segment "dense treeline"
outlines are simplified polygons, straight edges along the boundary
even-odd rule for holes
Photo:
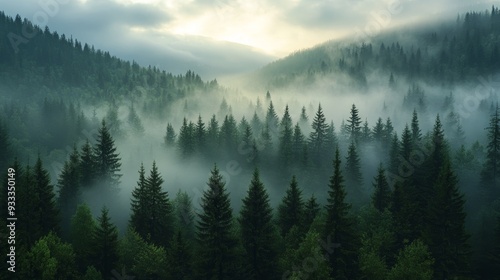
[[[500,70],[500,10],[493,6],[490,11],[480,12],[468,12],[458,17],[455,24],[445,24],[430,31],[428,27],[424,27],[412,37],[402,36],[398,33],[380,34],[373,37],[368,34],[360,34],[361,42],[356,42],[348,46],[343,42],[329,42],[311,49],[300,51],[270,64],[262,69],[257,76],[265,82],[268,88],[277,88],[289,85],[296,81],[300,83],[313,83],[317,74],[328,75],[333,72],[332,79],[344,73],[351,81],[349,85],[359,87],[367,87],[367,76],[382,69],[387,78],[393,82],[398,80],[413,81],[417,79],[422,79],[428,82],[441,85],[447,85],[476,78],[476,76],[495,72]],[[394,41],[394,37],[408,37],[399,41]]]
[[[191,197],[182,190],[173,197],[164,190],[164,181],[155,162],[148,173],[141,164],[130,204],[132,210],[126,233],[121,237],[105,206],[98,217],[94,217],[80,194],[90,188],[98,189],[104,204],[112,204],[119,186],[130,182],[120,182],[121,160],[109,129],[103,119],[92,146],[89,141],[80,147],[75,146],[59,176],[57,186],[51,185],[49,176],[39,158],[33,167],[14,161],[10,166],[16,170],[18,276],[23,279],[108,279],[125,267],[129,274],[143,279],[305,279],[492,279],[498,276],[499,241],[494,229],[500,227],[496,205],[500,198],[497,167],[499,163],[500,107],[495,109],[487,126],[488,140],[485,159],[480,159],[481,183],[475,187],[480,189],[483,208],[493,219],[483,215],[483,227],[474,229],[466,226],[466,197],[472,196],[459,184],[458,175],[464,163],[457,159],[465,148],[453,148],[445,136],[443,125],[438,114],[431,132],[424,133],[420,130],[417,111],[399,138],[388,120],[384,124],[380,118],[373,129],[363,130],[358,109],[354,104],[340,134],[327,125],[320,105],[311,123],[309,136],[305,138],[298,122],[292,132],[292,120],[286,108],[282,119],[277,117],[271,100],[264,121],[259,124],[261,134],[270,134],[270,151],[260,154],[267,146],[258,146],[259,136],[254,138],[251,124],[237,125],[232,115],[226,115],[219,129],[215,116],[206,131],[201,117],[196,124],[184,121],[178,136],[166,137],[168,148],[176,147],[180,158],[217,153],[224,147],[233,147],[215,161],[221,162],[238,155],[248,159],[246,168],[254,171],[240,211],[233,210],[225,182],[217,166],[213,167],[197,211]],[[273,209],[267,191],[278,186],[264,186],[259,169],[265,173],[278,172],[288,186],[278,207]],[[380,163],[373,178],[367,178],[373,187],[363,186],[362,151],[371,144],[380,147]],[[327,199],[319,203],[314,195],[306,199],[302,193],[314,184],[302,185],[293,173],[310,172],[309,178],[319,178],[320,187],[314,193]],[[287,151],[288,140],[293,147],[294,132],[302,134],[299,155]],[[286,157],[308,158],[306,162],[289,161],[300,166],[286,165]],[[249,154],[239,154],[248,143],[252,148]],[[212,141],[217,144],[215,151],[205,146]],[[0,200],[5,204],[6,187]],[[277,135],[269,132],[274,124]],[[208,137],[210,128],[216,140]],[[301,118],[308,119],[304,109]],[[329,175],[324,181],[321,172]],[[321,153],[314,153],[319,145]],[[423,158],[416,158],[420,150]],[[346,157],[340,155],[346,149]]]
[[[135,100],[148,96],[149,106],[166,110],[172,101],[182,97],[194,91],[206,91],[218,89],[217,80],[204,83],[198,75],[189,70],[185,75],[173,75],[154,67],[141,67],[135,62],[124,61],[113,56],[108,52],[100,50],[65,35],[50,31],[48,27],[42,28],[19,16],[12,18],[0,11],[0,37],[5,38],[0,43],[0,79],[4,98],[14,96],[16,101],[40,101],[47,97],[68,100],[77,100],[89,103],[97,103],[124,98]]]

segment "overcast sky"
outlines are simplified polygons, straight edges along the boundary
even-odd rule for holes
[[[0,9],[12,16],[19,14],[37,24],[46,23],[50,29],[103,49],[118,57],[136,61],[143,65],[154,65],[173,73],[185,73],[189,68],[200,74],[205,80],[223,75],[254,70],[277,58],[285,56],[294,51],[311,47],[325,41],[364,33],[368,34],[405,24],[456,15],[465,11],[488,9],[493,4],[500,5],[500,1],[448,0],[278,0],[272,1],[254,0],[66,0],[0,0]],[[41,3],[52,3],[48,9]]]

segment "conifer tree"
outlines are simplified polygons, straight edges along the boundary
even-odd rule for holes
[[[309,147],[311,151],[311,156],[312,160],[317,166],[321,166],[323,162],[324,150],[327,139],[327,135],[328,125],[326,124],[326,120],[320,103],[317,112],[313,120],[312,125],[313,130],[310,134],[309,139]]]
[[[129,108],[129,112],[127,120],[133,134],[133,135],[138,136],[142,136],[144,133],[144,127],[141,120],[138,115],[133,105]]]
[[[59,230],[59,213],[56,204],[54,189],[50,182],[50,178],[48,173],[43,166],[39,156],[33,170],[33,180],[35,193],[32,194],[33,197],[37,197],[39,201],[30,203],[33,212],[37,212],[37,223],[40,229],[39,236],[40,237],[45,235],[52,231],[58,234]]]
[[[133,191],[132,206],[131,225],[142,238],[158,246],[162,246],[166,247],[168,243],[173,235],[172,224],[173,226],[172,207],[168,197],[168,193],[162,190],[163,180],[159,172],[155,162],[154,161],[149,177],[144,178],[144,170],[142,166],[139,172],[139,180],[137,188]]]
[[[201,117],[201,115],[199,115],[198,120],[196,124],[194,136],[195,137],[196,149],[199,153],[201,153],[205,150],[206,146],[206,132],[205,125]]]
[[[302,195],[302,191],[299,189],[297,181],[295,176],[293,176],[288,189],[280,204],[278,208],[278,223],[280,230],[281,235],[284,237],[288,234],[292,227],[295,226],[301,231],[303,230],[304,206]]]
[[[279,153],[280,163],[283,168],[287,169],[291,165],[292,159],[292,139],[293,135],[292,122],[288,109],[288,105],[287,105],[282,119],[280,125],[279,149]]]
[[[338,147],[335,154],[333,175],[330,178],[328,195],[326,208],[327,216],[325,227],[325,231],[323,235],[324,240],[328,240],[329,243],[338,244],[339,248],[330,248],[327,252],[332,271],[332,277],[335,279],[356,279],[358,273],[357,271],[358,255],[357,248],[359,248],[359,239],[356,234],[354,221],[349,215],[351,205],[345,201],[346,197],[346,193],[344,185],[344,181],[341,169],[341,162]]]
[[[206,138],[207,144],[207,150],[211,156],[214,156],[218,150],[217,150],[219,146],[219,124],[216,118],[215,114],[212,116],[208,125]]]
[[[346,158],[345,174],[348,199],[351,203],[356,202],[357,204],[363,200],[363,181],[361,172],[360,159],[357,152],[355,143],[356,142],[352,141],[348,149],[348,154]]]
[[[391,199],[391,191],[385,175],[385,170],[381,162],[377,171],[377,174],[373,181],[374,192],[372,196],[372,203],[375,208],[379,211],[383,211],[389,207]]]
[[[88,188],[92,187],[95,182],[96,176],[96,159],[94,155],[92,147],[88,139],[87,139],[84,145],[82,146],[80,154],[80,165],[79,165],[81,177],[81,184],[82,188]]]
[[[365,119],[365,121],[362,128],[361,127],[360,138],[361,142],[365,143],[369,143],[370,142],[372,138],[371,133],[371,131],[368,125],[367,119]]]
[[[277,257],[277,253],[274,245],[277,239],[275,235],[275,229],[272,220],[272,209],[270,205],[269,198],[263,184],[260,180],[257,168],[254,172],[246,197],[243,200],[243,205],[240,213],[239,224],[240,222],[242,243],[245,250],[245,258],[248,264],[248,275],[250,275],[250,279],[276,279],[278,275],[276,269]]]
[[[236,279],[238,271],[235,249],[237,245],[237,241],[232,231],[233,223],[232,210],[230,204],[229,195],[225,188],[225,184],[218,169],[215,165],[208,182],[208,188],[203,194],[201,201],[202,212],[198,214],[199,219],[197,227],[198,251],[199,263],[198,272],[200,278],[207,279]]]
[[[192,262],[193,258],[192,255],[191,250],[182,233],[180,231],[175,234],[173,239],[171,243],[170,249],[167,253],[167,257],[168,271],[169,279],[176,280],[190,280],[194,279],[193,275]]]
[[[69,160],[66,161],[59,177],[57,186],[59,190],[58,205],[61,212],[62,228],[63,232],[67,234],[69,230],[70,220],[77,208],[77,207],[81,200],[80,185],[81,177],[80,170],[79,154],[75,144],[73,151],[70,156]]]
[[[429,207],[429,227],[425,239],[435,260],[434,275],[440,279],[451,279],[468,276],[470,248],[468,242],[469,235],[465,232],[465,222],[466,214],[464,210],[465,200],[463,194],[460,193],[458,187],[458,181],[452,169],[448,160],[446,160],[443,165],[436,183],[436,188]]]
[[[313,195],[306,201],[305,205],[304,214],[304,225],[306,230],[309,230],[310,225],[311,225],[319,213],[321,208],[320,209],[320,205],[317,202],[316,198],[313,193]]]
[[[301,129],[305,129],[305,128],[309,127],[309,118],[306,112],[306,109],[304,105],[301,110],[301,112],[298,124],[300,125]]]
[[[225,118],[220,130],[220,142],[222,147],[224,147],[224,151],[227,153],[232,153],[237,150],[238,140],[238,132],[236,122],[233,116],[228,114]]]
[[[486,186],[489,191],[493,190],[498,189],[498,178],[500,174],[500,110],[498,104],[495,109],[494,114],[491,116],[489,126],[487,127],[488,133],[488,142],[486,154],[486,161],[481,172],[481,179],[482,185]]]
[[[279,123],[279,119],[273,105],[272,101],[270,101],[268,109],[266,115],[266,123],[270,131],[271,137],[274,138],[279,135],[279,131],[278,129]]]
[[[118,232],[116,226],[112,223],[108,214],[108,209],[104,206],[101,211],[101,214],[98,218],[98,224],[93,235],[93,258],[92,258],[94,267],[100,271],[104,279],[110,279],[112,270],[116,269],[116,265],[118,261]]]
[[[349,119],[347,120],[349,131],[349,139],[354,142],[358,143],[359,138],[361,130],[361,118],[359,117],[359,113],[357,108],[356,107],[354,103],[351,108],[350,115]]]
[[[417,145],[422,140],[422,136],[421,131],[419,127],[419,123],[418,116],[416,109],[414,109],[412,117],[411,127],[412,133],[412,137],[413,143]]]
[[[183,123],[179,131],[178,144],[179,151],[182,158],[187,158],[194,154],[195,148],[195,140],[194,135],[193,126],[192,122],[188,122],[186,118],[184,118]]]
[[[195,236],[195,225],[194,221],[195,215],[194,210],[192,204],[192,200],[190,196],[184,191],[179,190],[176,195],[173,205],[174,205],[174,209],[177,225],[177,230],[182,234],[184,238],[190,241],[194,240]]]
[[[172,147],[175,145],[177,136],[173,127],[169,122],[167,125],[166,132],[166,134],[164,140],[165,147]]]
[[[384,138],[384,125],[382,120],[383,119],[379,117],[375,125],[372,130],[372,134],[373,138],[376,142],[377,143],[382,143],[382,142]]]
[[[251,125],[252,131],[257,132],[261,131],[262,127],[262,122],[258,115],[256,111],[255,111],[251,121]]]
[[[103,120],[97,136],[97,142],[94,148],[96,178],[104,190],[116,190],[120,182],[121,173],[119,174],[121,165],[119,155],[116,150],[115,143],[108,129],[104,120]]]
[[[298,123],[297,123],[294,128],[292,139],[292,162],[296,164],[300,162],[305,143],[305,138]]]

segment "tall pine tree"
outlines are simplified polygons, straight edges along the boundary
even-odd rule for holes
[[[277,239],[275,234],[276,232],[272,220],[272,209],[269,202],[269,198],[263,184],[260,180],[257,168],[254,172],[246,197],[244,198],[239,220],[241,231],[242,243],[245,250],[245,256],[248,266],[248,274],[251,279],[277,279],[278,277],[276,268],[277,256],[275,245]]]

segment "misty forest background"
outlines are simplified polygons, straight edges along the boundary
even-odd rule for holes
[[[181,76],[120,59],[70,37],[32,25],[29,21],[0,14],[0,37],[9,39],[0,41],[0,150],[2,224],[6,222],[7,168],[14,168],[16,181],[16,274],[6,272],[7,242],[1,242],[3,279],[109,279],[122,271],[141,279],[500,279],[500,110],[498,104],[498,73],[500,69],[500,11],[494,7],[490,11],[466,13],[455,20],[380,34],[364,44],[334,41],[292,54],[240,79],[240,86],[222,86],[217,80],[205,81],[192,70]],[[23,29],[37,34],[27,42],[7,34],[23,34]],[[8,236],[6,225],[1,227],[2,241]]]

